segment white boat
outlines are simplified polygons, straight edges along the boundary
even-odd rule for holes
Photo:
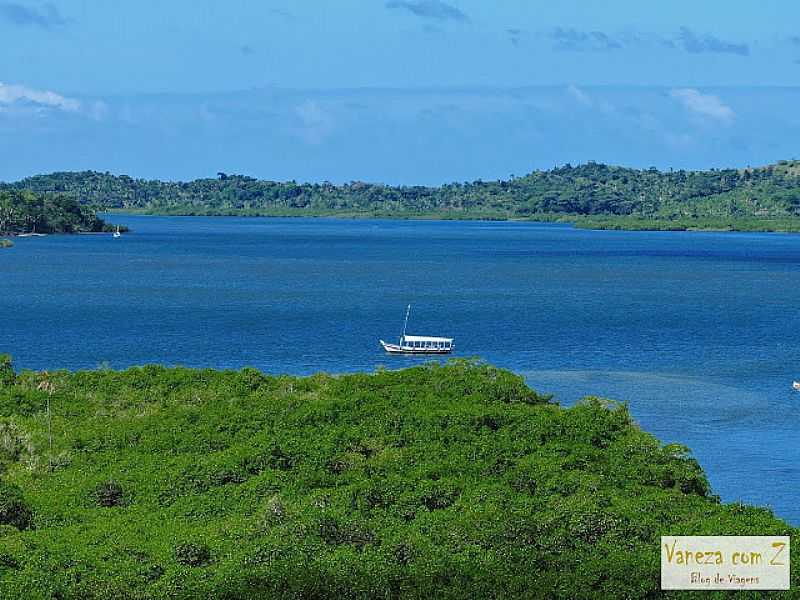
[[[116,231],[112,234],[114,238],[118,238],[122,236],[121,235],[120,229],[118,224]]]
[[[386,352],[393,354],[449,354],[454,348],[454,338],[427,336],[406,335],[406,330],[411,308],[408,304],[402,336],[401,334],[398,344],[387,343],[383,340],[378,340]]]
[[[35,224],[34,224],[31,232],[30,233],[26,233],[18,234],[17,238],[18,237],[44,237],[47,235],[43,233],[37,233],[35,230]]]
[[[794,381],[792,385],[792,386],[795,390],[800,391],[800,382],[796,381]]]

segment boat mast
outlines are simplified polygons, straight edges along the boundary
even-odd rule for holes
[[[402,335],[400,341],[400,345],[402,346],[406,333],[406,330],[409,317],[411,308],[411,304],[409,304],[407,308],[403,330]]]

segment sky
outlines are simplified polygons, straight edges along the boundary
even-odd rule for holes
[[[695,169],[763,164],[799,156],[794,140],[800,139],[800,4],[789,0],[732,3],[720,0],[631,1],[447,0],[169,0],[62,0],[58,1],[0,0],[0,180],[10,181],[43,172],[86,169],[173,180],[212,176],[221,171],[277,180],[427,184],[507,177],[570,162],[596,161],[638,167]]]

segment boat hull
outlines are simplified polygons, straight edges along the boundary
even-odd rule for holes
[[[437,354],[442,355],[451,353],[453,349],[452,347],[448,349],[416,348],[402,347],[396,344],[392,344],[379,340],[383,348],[387,353],[394,354]]]

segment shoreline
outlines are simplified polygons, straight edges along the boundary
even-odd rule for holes
[[[114,231],[73,231],[69,232],[65,231],[59,231],[59,232],[37,233],[0,232],[0,238],[33,238],[64,235],[68,236],[75,235],[112,235]],[[130,230],[125,229],[122,233],[130,233]]]
[[[393,214],[340,213],[314,212],[305,213],[263,212],[173,213],[166,212],[114,209],[101,211],[108,214],[157,217],[188,217],[296,219],[300,218],[321,219],[380,220],[409,221],[472,221],[490,223],[504,222],[523,223],[561,224],[580,229],[600,231],[685,232],[748,233],[800,233],[800,219],[750,219],[730,220],[722,219],[718,222],[706,220],[684,220],[654,219],[650,220],[627,217],[590,217],[578,215],[537,214],[529,217],[492,215]]]

